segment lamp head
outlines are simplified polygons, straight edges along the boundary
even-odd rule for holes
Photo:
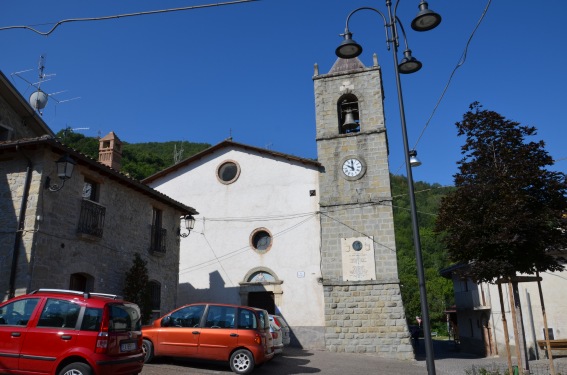
[[[72,175],[73,170],[76,163],[68,154],[64,154],[60,159],[58,159],[56,163],[57,167],[57,172],[58,176],[61,180],[65,180],[70,178]]]
[[[441,22],[441,16],[428,8],[428,4],[425,0],[421,0],[420,4],[418,6],[420,10],[417,15],[414,19],[411,24],[412,29],[416,31],[427,31],[432,29],[438,26]]]
[[[404,52],[404,57],[401,61],[398,66],[398,71],[403,74],[409,74],[414,73],[420,70],[422,66],[421,62],[411,55],[411,50],[407,49]]]
[[[417,153],[415,150],[411,150],[409,153],[410,159],[410,163],[411,167],[417,167],[421,165],[422,164],[420,160],[417,157]]]
[[[352,39],[352,34],[347,29],[344,34],[340,34],[345,38],[337,48],[335,52],[338,57],[345,59],[349,59],[357,57],[362,53],[362,47]]]

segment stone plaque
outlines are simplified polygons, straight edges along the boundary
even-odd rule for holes
[[[374,250],[373,241],[372,237],[354,237],[350,238],[341,238],[342,260],[343,269],[342,267],[343,281],[357,281],[376,280],[376,274]]]

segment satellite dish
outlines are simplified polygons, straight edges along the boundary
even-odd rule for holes
[[[36,110],[42,110],[46,105],[48,101],[48,94],[39,89],[38,90],[32,93],[29,99],[30,105]]]

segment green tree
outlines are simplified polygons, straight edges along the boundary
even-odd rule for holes
[[[567,207],[565,174],[546,170],[555,163],[545,150],[543,141],[529,141],[525,139],[536,135],[536,129],[506,119],[498,113],[482,109],[481,104],[474,102],[461,121],[456,123],[458,135],[467,137],[465,143],[461,148],[463,157],[458,163],[460,171],[454,176],[456,189],[443,198],[436,224],[436,231],[442,234],[441,238],[448,250],[451,260],[470,265],[466,275],[476,282],[489,282],[500,277],[512,277],[519,273],[532,274],[538,271],[558,271],[564,268],[554,254],[567,248],[565,211]]]
[[[124,292],[124,299],[128,301],[136,303],[140,307],[143,325],[150,322],[152,311],[151,300],[149,286],[149,279],[147,267],[147,261],[142,259],[139,253],[135,253],[132,267],[126,272]]]

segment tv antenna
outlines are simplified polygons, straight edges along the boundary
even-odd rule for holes
[[[174,144],[174,156],[173,154],[174,160],[174,164],[176,164],[180,162],[182,158],[184,149],[182,143],[178,152],[176,144]]]
[[[45,82],[49,81],[57,74],[45,74],[45,65],[46,57],[44,53],[40,57],[38,65],[38,82],[33,82],[25,78],[22,74],[32,71],[35,69],[30,69],[13,73],[11,74],[12,78],[14,75],[25,81],[29,85],[25,92],[30,87],[34,87],[34,92],[30,95],[29,100],[30,105],[41,115],[43,115],[43,110],[46,106],[49,98],[51,98],[58,104],[81,98],[79,97],[63,100],[58,100],[54,95],[66,92],[66,90],[52,93],[49,94],[42,90],[41,85]]]

